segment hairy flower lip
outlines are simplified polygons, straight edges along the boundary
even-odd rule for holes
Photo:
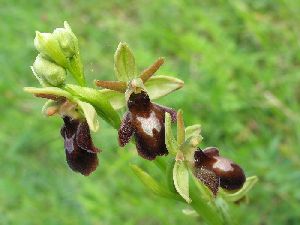
[[[94,146],[90,133],[89,127],[86,120],[73,119],[68,116],[63,116],[64,125],[61,129],[61,134],[64,139],[64,144],[67,162],[69,166],[73,171],[78,172],[85,176],[87,176],[97,169],[98,161],[97,153],[101,151]]]
[[[144,90],[140,93],[132,93],[129,98],[128,103],[127,102],[129,111],[124,115],[120,128],[118,132],[119,136],[119,145],[122,147],[128,143],[132,136],[134,136],[136,143],[136,147],[139,155],[146,159],[150,160],[154,160],[158,156],[167,155],[168,151],[165,142],[165,127],[164,123],[165,119],[165,112],[170,112],[176,119],[176,111],[172,109],[168,108],[152,103],[148,95]]]
[[[213,147],[210,147],[203,150],[203,152],[199,147],[195,152],[194,157],[195,161],[194,165],[195,169],[194,172],[195,176],[199,179],[216,195],[218,190],[219,186],[227,190],[236,190],[242,188],[243,185],[246,179],[244,172],[240,166],[232,161],[226,158],[219,156],[219,152],[217,148]]]

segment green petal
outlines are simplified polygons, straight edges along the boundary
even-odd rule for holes
[[[189,173],[184,161],[176,161],[173,170],[173,179],[175,187],[178,193],[189,203],[191,202],[191,200],[189,196]]]
[[[72,99],[72,95],[68,92],[60,88],[56,87],[45,87],[41,88],[29,87],[25,87],[22,89],[26,92],[34,94],[45,94],[59,96],[66,97],[66,98],[71,100]]]
[[[155,99],[157,99],[177,90],[184,86],[184,82],[181,80],[173,77],[161,75],[157,75],[157,76],[152,77],[144,84],[148,93],[148,94],[152,100]]]
[[[97,114],[95,108],[90,104],[86,102],[81,101],[77,99],[76,98],[76,102],[77,102],[79,106],[82,110],[86,119],[90,129],[94,132],[96,132],[99,128],[99,123],[97,119]]]

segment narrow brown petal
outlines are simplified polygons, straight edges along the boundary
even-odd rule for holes
[[[106,81],[96,80],[95,83],[98,87],[106,88],[112,90],[117,91],[122,93],[126,93],[125,92],[127,88],[127,83],[122,81]]]
[[[171,116],[171,120],[172,122],[176,122],[177,118],[177,111],[171,108],[163,106],[158,104],[152,103],[154,105],[159,108],[165,112],[168,112]]]
[[[119,141],[119,145],[122,147],[124,147],[130,140],[133,134],[133,129],[131,121],[131,117],[130,112],[127,112],[124,116],[119,129],[118,133]]]
[[[61,101],[67,99],[64,97],[51,94],[35,93],[37,94],[33,94],[37,97],[44,98],[53,100],[57,101]]]
[[[143,83],[144,83],[159,69],[164,62],[164,58],[160,57],[162,58],[157,59],[152,65],[144,70],[139,77],[142,79]]]

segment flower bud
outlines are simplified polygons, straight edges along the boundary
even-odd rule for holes
[[[61,66],[66,67],[68,63],[67,59],[62,51],[59,43],[55,36],[51,33],[41,33],[37,31],[36,36],[34,40],[34,45],[35,47],[42,55],[47,57]]]
[[[47,83],[53,86],[59,86],[63,84],[66,78],[66,70],[62,67],[46,59],[39,54],[36,58],[36,59],[33,65],[33,69],[34,71],[37,75],[38,76]]]
[[[77,39],[73,33],[68,30],[64,28],[58,28],[54,30],[53,34],[55,38],[58,42],[63,53],[66,57],[70,58],[76,54],[78,49],[78,46]]]

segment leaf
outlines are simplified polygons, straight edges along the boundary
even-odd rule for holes
[[[50,95],[66,97],[68,99],[73,99],[72,95],[68,92],[60,88],[56,87],[45,87],[41,88],[29,87],[25,87],[22,89],[26,92],[37,95],[37,94],[41,94]]]
[[[252,177],[247,177],[246,181],[241,189],[235,192],[230,192],[226,191],[223,189],[221,189],[220,193],[224,199],[230,202],[235,202],[239,200],[245,196],[253,187],[257,182],[258,181],[258,177],[256,176],[250,176]]]
[[[139,178],[146,188],[147,188],[153,193],[162,197],[168,198],[170,199],[174,199],[178,200],[178,196],[175,194],[171,192],[166,189],[160,184],[152,177],[146,172],[139,167],[135,165],[131,165],[131,168],[132,170],[138,178]]]
[[[125,96],[124,94],[113,90],[107,89],[103,89],[98,91],[105,96],[111,104],[114,109],[117,110],[118,110],[126,106]]]
[[[76,95],[82,99],[80,100],[82,100],[89,103],[93,105],[97,113],[101,117],[115,128],[118,129],[120,125],[120,118],[118,114],[113,108],[105,96],[100,92],[94,89],[85,87],[81,87],[76,85],[67,84],[65,88],[73,94]]]
[[[186,202],[191,203],[192,200],[190,199],[189,194],[189,172],[184,162],[185,161],[176,161],[173,170],[173,179],[175,187],[177,191],[186,201]]]
[[[185,138],[187,139],[192,136],[196,136],[201,134],[201,126],[200,124],[196,124],[191,126],[186,127],[185,132]]]
[[[82,110],[86,119],[90,129],[91,130],[94,132],[96,132],[99,128],[99,123],[97,119],[97,114],[95,108],[90,104],[86,102],[81,101],[77,99],[76,102],[77,102],[79,106]]]
[[[181,109],[179,109],[177,113],[177,142],[179,146],[185,141],[185,131],[183,117],[182,113],[183,114]]]
[[[150,99],[157,99],[166,95],[172,92],[183,87],[184,83],[182,80],[173,77],[161,75],[157,75],[157,76],[152,77],[144,84],[150,97]]]
[[[118,80],[121,81],[129,81],[135,77],[136,73],[136,68],[134,55],[127,44],[120,42],[115,53],[114,60],[114,66],[116,75]]]
[[[178,146],[176,139],[174,138],[171,126],[171,116],[170,114],[166,112],[165,115],[165,141],[167,149],[173,154],[176,155],[177,152],[179,147]]]

